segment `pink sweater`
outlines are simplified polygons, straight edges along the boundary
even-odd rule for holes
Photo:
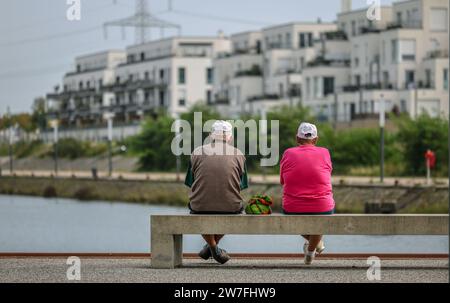
[[[327,212],[333,210],[335,206],[332,191],[331,179],[332,167],[331,158],[329,152],[326,148],[317,147],[312,145],[303,145],[286,150],[280,163],[280,181],[283,186],[283,194],[282,203],[284,211],[290,213],[308,213]]]

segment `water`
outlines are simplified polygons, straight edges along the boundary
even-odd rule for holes
[[[39,197],[7,196],[0,194],[0,252],[127,252],[131,253],[150,252],[150,223],[149,218],[151,214],[188,214],[186,208],[162,206],[151,206],[116,202],[112,203],[99,201],[82,202],[68,199],[47,199]],[[448,253],[448,236],[325,236],[327,253]],[[299,236],[267,235],[255,236],[231,235],[224,238],[221,246],[234,253],[300,253],[302,243]],[[203,241],[199,235],[186,235],[184,239],[184,252],[196,252],[203,246]]]

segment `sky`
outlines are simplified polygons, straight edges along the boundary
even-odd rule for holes
[[[81,0],[81,21],[67,21],[66,12],[69,6],[65,0],[0,0],[0,116],[6,113],[8,106],[13,113],[30,112],[34,99],[52,91],[55,85],[61,84],[63,75],[74,68],[74,57],[108,49],[123,49],[127,46],[134,44],[134,29],[127,29],[123,38],[121,28],[109,28],[105,37],[102,23],[126,17],[135,13],[135,0]],[[243,31],[259,29],[273,25],[295,21],[316,21],[319,17],[323,21],[335,21],[340,8],[340,0],[173,0],[169,11],[169,0],[148,0],[150,10],[155,16],[182,26],[181,34],[191,36],[216,36],[219,30],[228,35]],[[353,0],[353,9],[368,7],[369,0]],[[161,36],[158,29],[151,32],[152,39],[157,39]],[[178,34],[174,31],[166,30],[166,37]],[[380,0],[383,5],[390,5],[393,0]]]

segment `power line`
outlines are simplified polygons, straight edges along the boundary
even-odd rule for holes
[[[172,8],[171,12],[172,12],[176,14],[185,15],[193,17],[207,19],[216,21],[220,21],[227,22],[244,24],[255,25],[261,26],[261,25],[265,26],[270,25],[269,23],[260,21],[252,20],[248,20],[233,18],[217,16],[208,14],[209,15],[200,14],[195,12],[191,12],[183,10],[180,10]]]
[[[19,45],[36,42],[50,40],[69,37],[75,35],[82,34],[95,31],[95,30],[99,30],[102,28],[99,26],[94,26],[96,27],[92,27],[80,30],[67,33],[62,33],[45,36],[34,38],[20,40],[7,43],[0,44],[0,47],[6,47]]]
[[[10,78],[25,77],[29,77],[41,75],[50,73],[54,73],[59,72],[63,69],[70,68],[73,64],[69,64],[65,63],[67,64],[62,64],[44,68],[39,68],[24,70],[5,72],[0,74],[0,78]]]
[[[61,18],[59,15],[59,17],[43,19],[44,20],[38,20],[34,22],[20,27],[12,28],[0,28],[0,30],[7,30],[8,34],[14,33],[30,28],[36,28],[36,24],[37,25],[49,24],[59,20],[60,22]],[[90,10],[83,10],[83,15],[88,14],[102,10],[109,7],[113,7],[112,4],[107,4],[109,5],[104,5],[94,8]]]

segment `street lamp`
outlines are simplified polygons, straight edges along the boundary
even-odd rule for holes
[[[53,129],[54,130],[53,134],[54,136],[53,140],[54,144],[54,171],[56,176],[58,173],[58,129],[59,121],[56,119],[50,121],[50,125]]]
[[[12,176],[13,172],[13,149],[14,139],[13,128],[10,110],[9,105],[7,108],[7,115],[8,135],[8,147],[9,163],[9,167],[10,173]]]
[[[108,113],[104,113],[103,117],[106,121],[107,119],[108,137],[108,174],[111,178],[113,169],[112,164],[112,149],[113,129],[113,123],[114,113],[110,112],[106,112]]]
[[[14,135],[13,130],[14,132],[14,128],[11,124],[8,129],[9,142],[8,146],[9,160],[9,167],[10,173],[12,176],[13,172],[13,149],[14,139]]]
[[[179,144],[177,144],[176,163],[176,180],[177,182],[180,181],[181,160],[179,153]],[[180,121],[178,115],[177,116],[175,122],[175,127],[176,137],[178,138],[181,136],[180,131]]]
[[[380,137],[380,182],[383,183],[384,181],[384,138],[385,118],[385,103],[384,96],[382,93],[380,100],[379,113],[379,117]]]

